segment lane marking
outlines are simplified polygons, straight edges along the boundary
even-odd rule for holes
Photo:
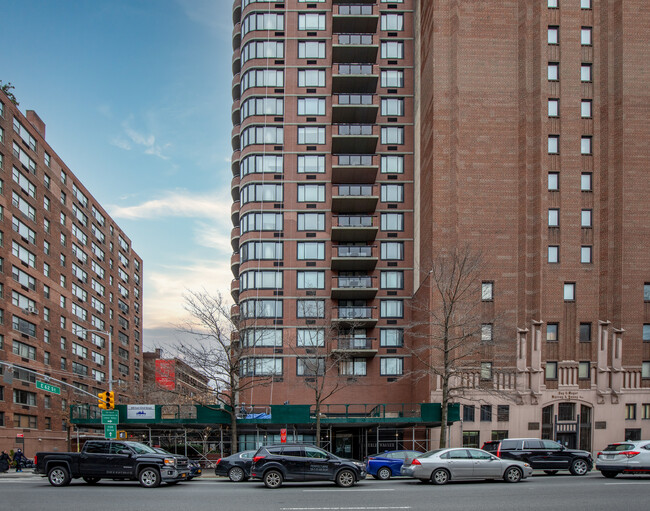
[[[648,483],[644,481],[640,480],[640,481],[619,482],[613,482],[603,483],[606,485],[647,485]]]
[[[374,492],[385,491],[396,491],[392,488],[388,489],[347,489],[343,488],[339,489],[334,489],[330,488],[328,489],[313,489],[303,490],[303,492],[326,492],[339,491],[352,493],[353,492],[361,492],[370,491]],[[316,508],[319,509],[328,509],[326,508]],[[364,507],[359,509],[365,509]]]
[[[393,507],[379,507],[373,506],[371,507],[303,507],[281,508],[282,511],[344,511],[342,510],[351,511],[379,510],[402,510],[413,509],[409,506]]]

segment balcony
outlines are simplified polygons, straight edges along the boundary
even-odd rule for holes
[[[238,225],[231,230],[231,245],[234,251],[237,252],[239,251],[240,229]]]
[[[362,242],[373,241],[376,237],[378,229],[374,224],[374,220],[373,216],[367,215],[340,215],[333,218],[333,223],[331,237],[332,241],[357,242]]]
[[[365,154],[375,154],[379,138],[375,131],[379,128],[372,124],[339,124],[332,127],[332,153],[337,154],[343,154],[355,152]]]
[[[338,276],[332,289],[331,294],[332,299],[353,300],[364,300],[373,299],[376,295],[378,289],[373,287],[372,276]]]
[[[364,93],[375,93],[377,89],[378,79],[378,75],[375,68],[372,64],[362,64],[355,63],[351,64],[339,64],[333,72],[332,81],[332,94],[349,92]]]
[[[334,96],[338,100],[332,104],[332,124],[360,124],[375,123],[376,121],[379,108],[377,104],[373,104],[374,94],[362,94],[358,93],[348,94],[347,93]]]
[[[231,257],[231,270],[235,279],[239,278],[240,256],[239,252],[235,252]]]
[[[333,318],[332,322],[336,328],[372,328],[377,324],[377,319],[373,318],[373,307],[367,306],[339,306],[338,309],[337,317]]]
[[[239,176],[234,176],[231,182],[231,194],[233,201],[237,201],[240,200],[240,191],[239,187],[240,183],[240,179]]]
[[[230,317],[232,322],[236,323],[239,321],[240,313],[240,309],[238,305],[234,304],[231,306],[230,313]]]
[[[241,119],[240,105],[240,101],[238,99],[233,101],[233,104],[231,108],[231,117],[233,126],[240,125]]]
[[[370,358],[374,357],[377,353],[376,343],[377,339],[365,337],[361,338],[357,337],[343,337],[337,339],[337,347],[331,350],[333,353],[342,354],[354,357],[363,357]]]
[[[375,211],[379,197],[373,193],[374,186],[369,184],[361,185],[339,185],[334,189],[332,199],[332,211],[336,213],[371,213]]]
[[[240,205],[240,201],[234,201],[231,207],[231,219],[234,227],[238,227],[239,225],[239,217]]]
[[[377,264],[378,258],[373,256],[373,246],[344,246],[335,246],[331,262],[331,266],[332,270],[343,271],[373,271]]]
[[[239,294],[240,290],[239,287],[239,279],[233,279],[231,282],[231,295],[234,301],[237,302],[239,298]]]
[[[332,29],[333,33],[348,33],[352,32],[373,33],[377,32],[378,19],[378,15],[373,13],[373,5],[364,4],[360,5],[340,5],[334,10],[332,18]]]
[[[234,177],[235,176],[239,176],[240,172],[239,166],[241,154],[239,150],[235,151],[234,151],[231,157],[231,169]]]
[[[233,3],[232,11],[232,15],[233,23],[235,24],[240,22],[241,18],[241,0],[235,0]]]
[[[241,43],[241,25],[239,22],[234,25],[232,35],[232,44],[233,50],[239,48],[239,47]]]
[[[238,74],[241,70],[241,62],[240,49],[238,48],[233,51],[232,62],[232,74],[234,75]]]
[[[231,142],[233,150],[234,151],[236,151],[240,149],[240,126],[236,125],[238,126],[234,126],[231,132]]]
[[[377,158],[369,154],[340,154],[334,157],[334,161],[332,167],[332,183],[347,183],[362,184],[375,182],[378,169],[378,165],[375,162]]]
[[[374,43],[373,35],[369,34],[340,34],[332,39],[335,39],[332,48],[332,63],[375,63],[377,59],[378,49],[378,45]]]
[[[231,91],[232,97],[234,101],[238,101],[239,100],[241,96],[240,78],[240,74],[239,72],[235,74],[234,75],[231,84]]]

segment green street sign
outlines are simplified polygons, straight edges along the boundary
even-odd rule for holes
[[[117,438],[117,425],[108,425],[108,424],[104,426],[105,434],[105,438],[110,439]]]
[[[101,417],[101,423],[105,425],[112,425],[117,426],[119,423],[119,410],[102,410]],[[112,438],[114,437],[109,437]]]
[[[36,388],[42,390],[53,393],[59,395],[61,394],[61,388],[50,384],[39,381],[36,381]]]

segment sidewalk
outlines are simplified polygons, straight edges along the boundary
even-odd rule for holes
[[[40,475],[34,474],[33,469],[25,469],[21,472],[16,472],[15,469],[11,469],[7,472],[0,473],[0,479],[24,478],[28,478],[41,477]]]

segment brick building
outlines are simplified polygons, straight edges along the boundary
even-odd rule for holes
[[[183,361],[177,358],[165,358],[162,349],[158,348],[151,352],[143,352],[144,369],[143,374],[143,402],[161,404],[178,404],[199,403],[206,404],[215,402],[213,397],[210,401],[211,394],[207,378]]]
[[[463,394],[463,421],[452,428],[452,444],[478,445],[500,436],[541,436],[592,450],[609,441],[650,436],[650,244],[646,172],[649,159],[648,89],[645,85],[648,12],[642,0],[621,3],[598,0],[481,1],[265,1],[240,0],[233,2],[233,233],[233,314],[240,322],[239,341],[251,349],[242,376],[272,375],[272,383],[239,398],[248,403],[310,403],[313,398],[304,383],[322,369],[313,359],[345,353],[337,374],[354,378],[329,401],[353,404],[441,401],[439,378],[417,380],[407,377],[415,366],[409,348],[410,303],[430,303],[425,260],[446,247],[469,244],[483,253],[486,268],[477,302],[492,315],[503,317],[510,351],[505,358],[486,349],[468,376],[478,383]],[[487,385],[502,388],[502,397],[481,390]]]
[[[30,457],[37,450],[66,449],[69,431],[69,405],[97,401],[66,384],[95,395],[108,389],[109,331],[111,335],[114,389],[117,403],[127,403],[133,390],[140,385],[142,369],[142,261],[132,249],[130,240],[58,156],[45,140],[45,123],[30,109],[23,115],[4,93],[0,92],[0,297],[0,361],[4,363],[0,370],[0,449],[23,448]],[[61,388],[60,395],[36,389],[36,381],[46,381]]]

